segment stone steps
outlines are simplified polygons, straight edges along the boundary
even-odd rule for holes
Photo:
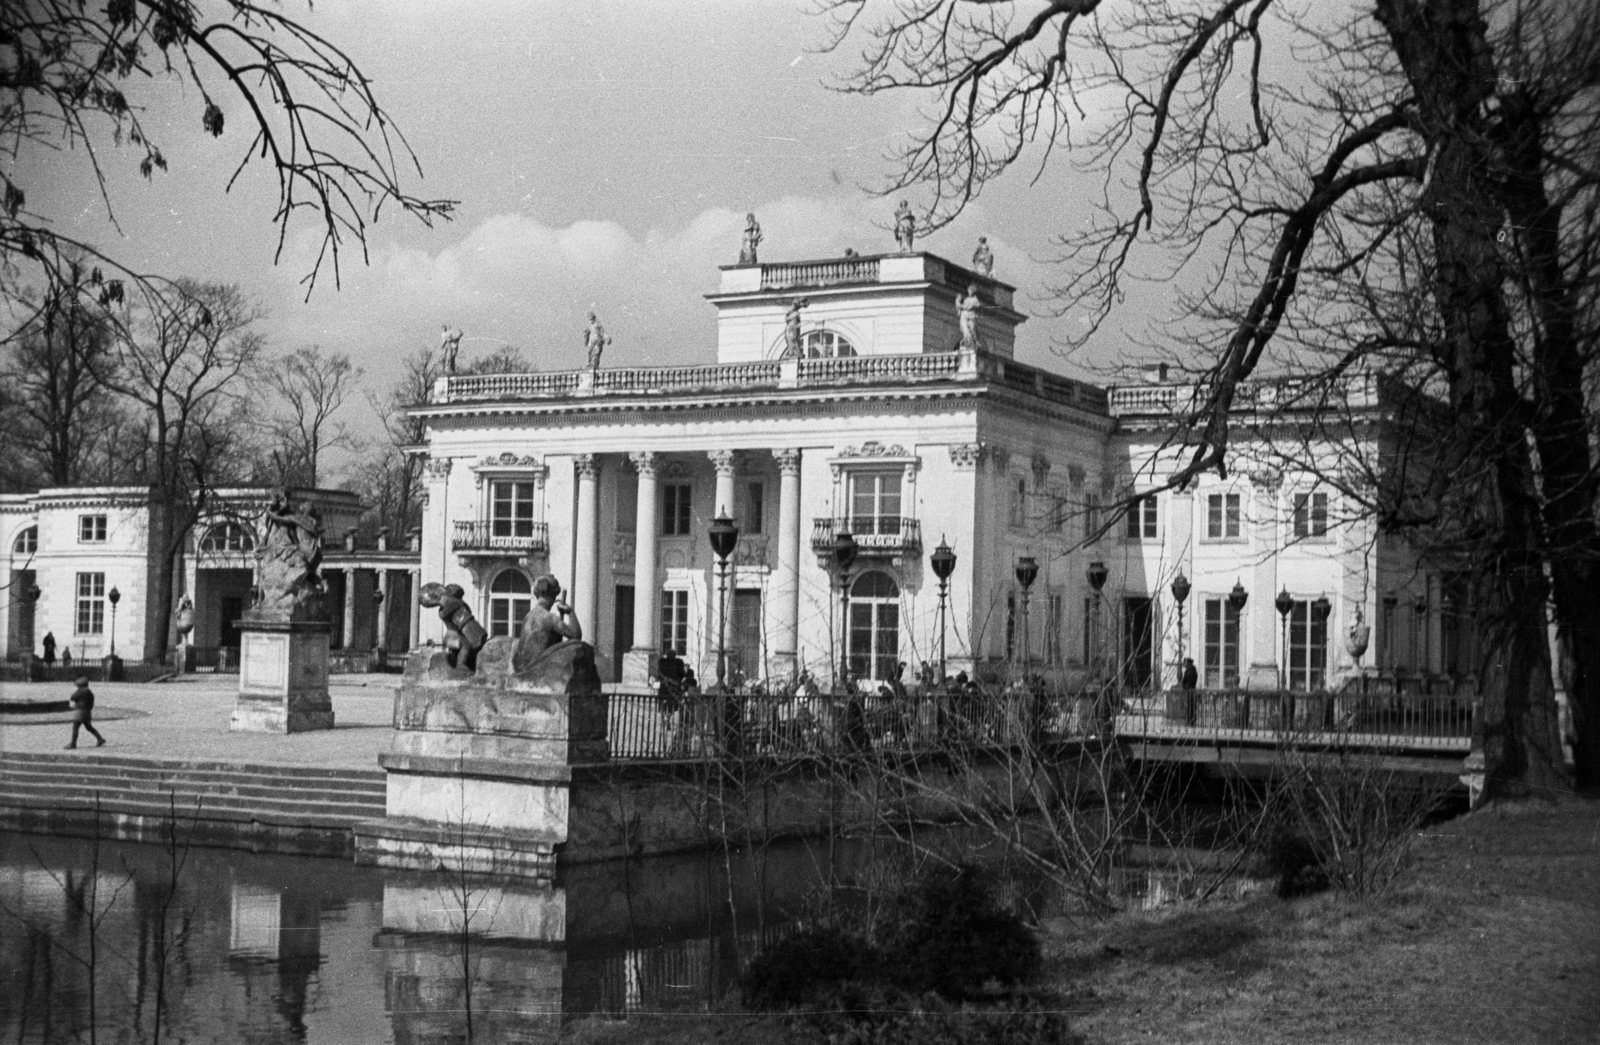
[[[170,816],[174,802],[180,819],[280,825],[297,829],[347,834],[357,821],[384,816],[385,774],[381,771],[283,765],[147,759],[106,756],[7,753],[0,763],[0,809],[25,813],[81,814],[94,808],[97,798],[102,813],[160,821]]]

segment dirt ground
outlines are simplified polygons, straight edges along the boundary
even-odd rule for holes
[[[1492,808],[1435,826],[1419,838],[1413,875],[1398,891],[1381,900],[1362,902],[1327,893],[1289,901],[1264,894],[1234,902],[1172,907],[1091,922],[1058,920],[1043,928],[1048,976],[1073,1014],[1073,1029],[1093,1045],[1137,1042],[1408,1045],[1488,1043],[1600,1043],[1600,799],[1567,799]],[[775,1018],[728,1013],[642,1017],[623,1022],[583,1022],[568,1028],[573,1042],[787,1042],[804,1040]]]

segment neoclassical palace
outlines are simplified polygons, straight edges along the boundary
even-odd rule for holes
[[[1339,495],[1269,442],[1269,426],[1242,425],[1235,472],[1185,489],[1144,495],[1125,517],[1106,513],[1172,473],[1174,414],[1193,390],[1154,373],[1147,383],[1105,388],[1016,362],[1014,287],[930,253],[904,253],[726,266],[715,294],[715,348],[702,365],[445,377],[412,413],[426,421],[426,507],[420,551],[422,580],[460,583],[491,634],[514,634],[530,603],[531,578],[554,572],[613,680],[643,685],[669,649],[709,682],[719,667],[732,679],[890,677],[904,661],[908,681],[927,669],[992,674],[1021,668],[1069,679],[1105,675],[1130,686],[1171,685],[1184,657],[1194,658],[1205,685],[1318,687],[1360,667],[1443,672],[1465,663],[1467,638],[1449,611],[1452,577],[1432,573],[1340,503]],[[1339,391],[1350,440],[1378,440],[1384,412],[1377,379],[1358,374]],[[1311,437],[1297,441],[1308,458],[1333,460],[1350,449]],[[716,518],[731,519],[738,537],[722,559],[711,537]],[[1241,396],[1245,414],[1273,401],[1273,386]],[[422,620],[421,639],[442,640],[442,625],[431,612]],[[1275,428],[1296,425],[1292,406],[1274,411]]]

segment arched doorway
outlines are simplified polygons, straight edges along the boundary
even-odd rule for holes
[[[531,608],[531,584],[523,572],[514,568],[506,568],[496,575],[490,587],[490,624],[489,631],[491,636],[519,636],[523,620]]]
[[[871,570],[860,576],[851,587],[850,605],[848,664],[850,673],[857,678],[884,681],[895,678],[899,655],[899,590],[894,580],[886,573]]]

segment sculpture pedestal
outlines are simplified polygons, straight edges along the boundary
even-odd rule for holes
[[[568,840],[572,764],[607,760],[606,701],[594,663],[593,647],[581,642],[562,643],[524,672],[511,674],[514,639],[492,639],[479,654],[477,675],[449,667],[444,653],[427,647],[412,654],[394,704],[394,732],[390,750],[378,756],[387,774],[385,818],[357,824],[355,833],[358,862],[420,870],[446,869],[515,877],[548,878],[555,872],[555,849]]]
[[[328,671],[330,623],[321,621],[265,621],[244,619],[238,623],[241,637],[239,692],[229,726],[232,731],[287,733],[333,729],[334,716],[328,691]]]

